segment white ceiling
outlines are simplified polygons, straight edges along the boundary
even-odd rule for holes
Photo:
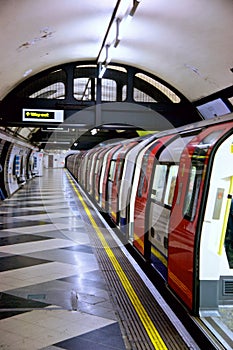
[[[233,85],[233,74],[230,70],[233,66],[233,0],[141,0],[130,24],[119,45],[113,50],[112,61],[136,66],[153,73],[168,82],[185,95],[191,102]],[[96,59],[98,55],[117,0],[0,0],[0,100],[14,87],[28,77],[52,66],[74,61]]]

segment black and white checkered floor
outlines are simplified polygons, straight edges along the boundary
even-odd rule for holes
[[[90,245],[87,229],[82,219],[75,203],[71,187],[63,169],[44,170],[44,176],[35,178],[13,196],[3,202],[0,207],[0,349],[26,349],[73,349],[77,350],[96,349],[125,349],[119,325],[115,315],[114,308],[109,298],[108,289]]]

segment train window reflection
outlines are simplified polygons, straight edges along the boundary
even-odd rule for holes
[[[215,131],[211,133],[204,138],[202,142],[203,145],[211,145],[215,143],[219,138],[219,135],[224,131],[221,129],[216,131]]]
[[[113,182],[114,178],[115,165],[115,161],[111,161],[110,166],[108,180]]]
[[[97,158],[95,166],[95,176],[98,172],[99,164],[99,158]]]
[[[137,195],[138,197],[142,197],[143,193],[143,189],[145,193],[146,189],[147,191],[147,180],[146,173],[148,164],[149,156],[149,151],[147,151],[144,156],[143,159],[142,163],[140,176],[138,188]]]
[[[176,181],[178,170],[178,166],[176,165],[174,165],[170,167],[167,182],[167,184],[165,196],[164,203],[170,206],[172,205],[172,204],[174,193]]]
[[[157,165],[156,167],[153,181],[151,198],[157,201],[161,202],[162,201],[164,186],[165,182],[166,184],[166,179],[167,165]]]
[[[192,200],[194,196],[194,188],[196,173],[196,167],[192,167],[189,179],[189,183],[188,188],[185,199],[184,210],[184,214],[189,216],[190,217],[191,217],[192,209]]]

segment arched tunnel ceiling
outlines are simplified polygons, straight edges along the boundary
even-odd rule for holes
[[[131,22],[127,28],[118,47],[112,51],[112,60],[141,67],[161,77],[182,92],[189,100],[193,101],[217,91],[232,85],[233,76],[230,70],[233,66],[232,55],[233,29],[233,0],[175,0],[171,1],[157,0],[141,0]],[[4,97],[11,89],[24,79],[26,72],[36,73],[52,66],[72,61],[97,58],[112,15],[118,0],[105,0],[99,1],[87,0],[83,1],[77,0],[0,0],[0,18],[1,28],[0,41],[1,47],[0,56],[1,68],[0,100]]]
[[[111,57],[113,61],[138,67],[156,75],[173,86],[192,102],[232,86],[233,78],[232,69],[233,65],[232,54],[233,30],[233,0],[175,0],[171,1],[157,0],[142,0],[137,2],[137,8],[126,30],[122,35],[119,45],[111,51]],[[77,0],[0,0],[0,21],[1,25],[0,40],[1,47],[0,54],[0,101],[15,87],[31,76],[48,68],[65,63],[81,60],[93,60],[98,59],[110,22],[118,4],[120,17],[124,11],[120,9],[126,3],[133,7],[136,2],[132,0],[105,0],[99,1],[87,0],[83,1]]]

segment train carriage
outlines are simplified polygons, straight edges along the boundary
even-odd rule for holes
[[[87,184],[86,183],[86,178],[87,178],[86,174],[86,170],[87,164],[89,157],[87,155],[88,151],[82,151],[79,157],[79,164],[78,175],[79,183],[86,189]]]
[[[102,189],[101,182],[101,174],[104,164],[105,155],[106,155],[109,150],[108,147],[103,147],[105,148],[101,149],[100,150],[98,153],[96,162],[95,167],[94,180],[93,197],[95,198],[96,204],[97,202],[100,206],[101,197],[101,195],[100,186]]]
[[[145,236],[148,231],[148,224],[146,216],[146,210],[150,188],[151,178],[154,163],[157,158],[159,153],[165,146],[175,135],[168,135],[156,140],[150,147],[143,155],[142,162],[140,168],[137,164],[137,168],[141,170],[138,181],[135,175],[136,187],[134,187],[135,196],[135,200],[131,199],[131,204],[134,208],[133,229],[133,237],[134,235],[133,243],[140,253],[146,258],[148,258],[148,251],[145,251]],[[134,193],[131,194],[134,196]]]
[[[116,158],[111,160],[110,169],[112,164],[112,179],[113,179],[111,187],[111,191],[109,191],[109,199],[108,197],[109,205],[109,213],[112,219],[115,223],[117,225],[119,225],[119,195],[121,184],[123,171],[125,163],[125,158],[128,152],[134,147],[142,140],[138,139],[138,140],[131,141],[128,143],[123,145],[116,154],[115,153]]]
[[[88,151],[88,155],[87,159],[88,159],[86,164],[85,171],[85,187],[87,192],[91,195],[92,195],[93,189],[93,184],[94,172],[96,160],[98,154],[98,150],[99,152],[101,148],[97,147],[94,148]]]
[[[104,211],[109,212],[109,204],[108,200],[109,196],[109,182],[111,181],[110,174],[111,169],[110,168],[111,160],[114,155],[122,145],[121,144],[117,144],[119,145],[110,146],[110,150],[106,155],[105,159],[104,166],[102,169],[100,185],[102,188],[102,193],[101,190],[100,190],[102,201],[100,204],[101,207]]]
[[[169,223],[175,187],[177,180],[180,158],[182,152],[187,144],[193,137],[186,133],[182,135],[175,134],[165,142],[163,148],[158,149],[148,160],[152,163],[149,168],[153,167],[151,174],[149,193],[147,196],[146,210],[144,215],[145,221],[144,228],[146,233],[148,231],[148,253],[153,264],[158,272],[167,280],[167,261],[168,251],[169,229]]]
[[[181,157],[175,196],[175,202],[172,209],[169,228],[168,265],[168,284],[195,314],[201,310],[214,310],[220,302],[233,301],[233,293],[225,293],[224,282],[226,279],[229,285],[233,286],[233,271],[228,262],[224,245],[226,229],[224,223],[229,214],[227,208],[228,196],[232,196],[233,157],[232,147],[233,143],[233,122],[223,124],[214,125],[204,129],[188,144]]]
[[[106,186],[108,169],[110,163],[110,159],[111,159],[110,153],[112,154],[120,147],[119,143],[118,145],[113,144],[113,145],[106,147],[106,151],[102,156],[101,166],[100,171],[99,177],[98,188],[95,190],[98,191],[99,201],[98,199],[97,203],[105,212],[106,206]]]
[[[86,172],[92,168],[93,181],[89,183],[89,187],[94,187],[92,197],[98,204],[118,225],[126,239],[145,260],[163,277],[169,288],[194,315],[198,315],[218,310],[220,304],[233,305],[233,248],[226,240],[226,230],[233,190],[233,115],[231,115],[197,123],[160,133],[138,141],[133,140],[111,145],[101,150],[95,149],[78,156],[78,166]],[[73,174],[78,174],[70,159],[67,165]],[[119,211],[119,220],[116,218]]]
[[[119,225],[122,232],[127,235],[129,240],[129,225],[130,221],[129,219],[130,197],[131,197],[133,181],[131,180],[135,178],[136,162],[141,162],[137,159],[142,158],[142,155],[157,136],[153,134],[146,138],[129,150],[130,151],[126,154],[125,161],[125,165],[123,169],[121,185],[119,191]],[[139,163],[136,165],[140,167]]]

